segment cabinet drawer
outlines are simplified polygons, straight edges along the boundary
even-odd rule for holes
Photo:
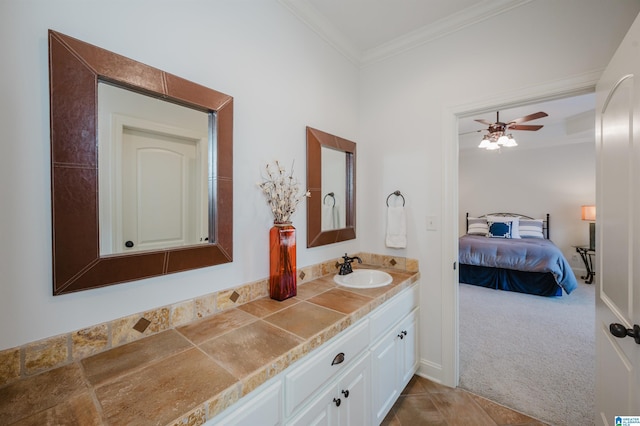
[[[317,353],[310,355],[309,359],[302,361],[299,365],[295,365],[285,376],[285,410],[286,416],[291,415],[299,405],[305,401],[314,391],[346,369],[349,365],[369,344],[369,322],[365,320],[346,332]],[[344,359],[339,363],[340,353]]]
[[[412,311],[419,304],[418,295],[418,286],[417,284],[396,296],[371,314],[370,318],[371,342],[376,342],[387,330]]]

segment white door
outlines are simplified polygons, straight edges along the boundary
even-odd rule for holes
[[[100,103],[98,113],[100,254],[104,255],[141,250],[160,249],[208,242],[208,172],[209,114],[179,105],[165,102],[101,82],[98,86]]]
[[[198,232],[197,198],[199,186],[197,184],[198,161],[197,142],[144,129],[123,128],[122,161],[122,251],[136,251],[179,246],[197,243],[199,238]]]
[[[597,285],[596,312],[596,424],[613,425],[621,424],[640,424],[640,420],[632,423],[627,419],[618,420],[618,416],[634,416],[640,419],[640,345],[631,337],[618,338],[610,330],[611,324],[621,324],[622,330],[633,329],[634,324],[640,324],[640,200],[640,86],[640,21],[636,20],[629,32],[597,85],[596,122],[597,165],[596,280]]]

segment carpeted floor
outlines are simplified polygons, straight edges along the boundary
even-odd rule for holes
[[[557,426],[594,425],[595,335],[595,285],[588,285],[580,281],[579,287],[569,295],[551,298],[494,290],[460,283],[459,301],[460,335],[460,387],[498,403]]]

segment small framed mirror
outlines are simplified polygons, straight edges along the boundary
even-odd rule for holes
[[[232,261],[233,223],[233,97],[49,29],[49,54],[53,255],[53,294],[57,295],[225,263]],[[185,116],[185,121],[171,121],[179,116]],[[162,116],[149,113],[162,110]]]
[[[307,200],[307,247],[315,247],[347,240],[354,239],[356,234],[355,225],[355,195],[356,187],[355,176],[356,154],[356,143],[348,140],[307,126],[306,130],[307,148],[307,183],[311,196]]]

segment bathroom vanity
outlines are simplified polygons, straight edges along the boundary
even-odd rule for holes
[[[381,423],[418,367],[418,355],[416,342],[418,318],[418,282],[413,282],[410,286],[391,298],[323,345],[262,385],[218,416],[208,421],[207,425],[231,424],[236,425],[305,425],[314,424],[365,425]]]
[[[264,296],[249,296],[267,291],[263,282],[252,283],[199,299],[165,307],[75,332],[0,353],[4,366],[23,360],[24,373],[0,386],[0,423],[115,425],[120,424],[196,425],[209,424],[277,424],[300,425],[329,423],[367,425],[381,422],[417,368],[418,282],[417,264],[405,269],[402,259],[399,266],[388,267],[365,264],[357,266],[385,271],[393,278],[388,285],[372,288],[352,288],[336,284],[333,273],[321,275],[298,286],[298,295],[281,303]],[[171,326],[171,322],[181,310],[216,305],[215,313]],[[81,358],[78,350],[90,341],[112,343],[109,348]],[[58,365],[38,372],[35,363],[60,359]],[[141,317],[151,322],[145,334],[135,330]],[[123,336],[141,335],[140,339],[117,345]],[[335,269],[333,263],[322,271]],[[68,352],[69,345],[77,350]]]

